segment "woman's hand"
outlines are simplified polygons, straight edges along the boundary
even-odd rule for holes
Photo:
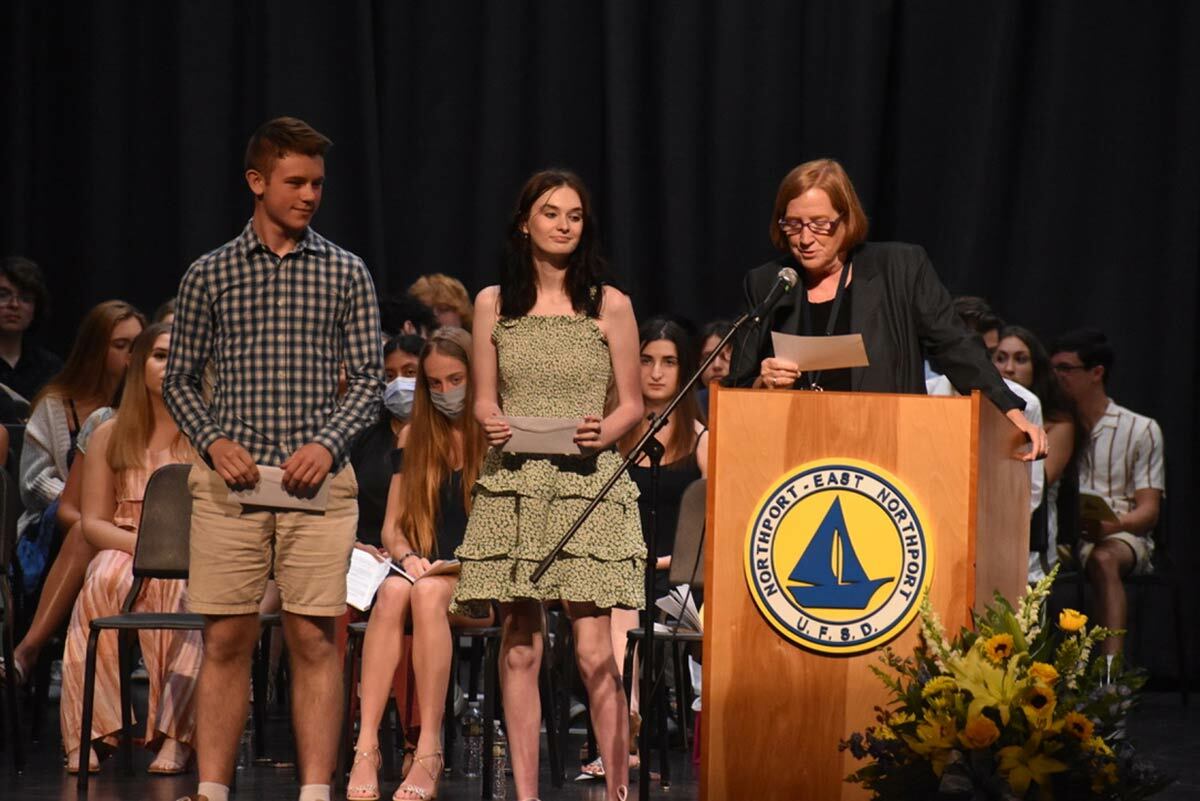
[[[384,549],[363,542],[355,541],[354,548],[367,552],[379,562],[387,561],[388,557],[388,552]]]
[[[760,379],[762,386],[770,389],[791,388],[801,375],[797,364],[788,360],[773,357],[769,357],[761,362],[760,369]]]
[[[428,559],[419,556],[415,554],[410,554],[401,561],[399,566],[414,579],[419,579],[426,572],[430,569],[431,563]]]
[[[575,434],[574,443],[579,446],[585,455],[589,455],[601,449],[602,443],[601,433],[602,427],[601,417],[590,415],[584,417]]]
[[[489,445],[493,447],[502,447],[511,437],[511,430],[509,425],[501,415],[496,414],[484,420],[483,427]]]
[[[1028,451],[1021,454],[1019,458],[1023,461],[1032,461],[1045,458],[1048,454],[1049,444],[1046,432],[1042,427],[1031,423],[1020,410],[1014,409],[1006,413],[1007,418],[1030,439],[1031,447]]]

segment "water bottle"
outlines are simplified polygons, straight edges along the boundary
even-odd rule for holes
[[[462,718],[462,727],[464,739],[464,764],[463,775],[469,778],[479,777],[482,771],[483,745],[482,735],[483,723],[482,715],[477,707],[469,706]]]
[[[492,798],[498,801],[504,801],[507,796],[507,780],[506,776],[507,766],[507,741],[498,720],[495,724],[495,734],[491,758],[493,775]]]

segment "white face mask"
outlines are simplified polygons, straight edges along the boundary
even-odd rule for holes
[[[457,387],[443,392],[430,391],[430,396],[432,404],[438,411],[451,420],[457,420],[462,414],[465,407],[466,392],[467,386],[463,383]]]
[[[399,420],[408,420],[411,416],[416,383],[415,377],[398,377],[386,386],[383,397],[383,403],[390,413]]]

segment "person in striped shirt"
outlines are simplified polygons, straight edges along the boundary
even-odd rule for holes
[[[1080,558],[1097,599],[1096,622],[1111,629],[1126,629],[1127,603],[1122,579],[1125,575],[1150,573],[1154,544],[1151,536],[1157,524],[1165,489],[1163,436],[1157,421],[1120,406],[1108,396],[1108,385],[1115,354],[1104,334],[1091,328],[1064,334],[1051,345],[1051,364],[1065,393],[1075,402],[1085,431],[1089,432],[1079,463],[1079,491],[1102,497],[1118,517],[1115,521],[1085,521],[1081,535]],[[1122,651],[1123,636],[1106,639],[1100,646],[1102,653],[1109,657]]]

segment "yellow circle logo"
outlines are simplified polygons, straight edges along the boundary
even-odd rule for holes
[[[783,636],[807,649],[830,654],[855,654],[878,647],[901,633],[916,615],[931,578],[933,557],[922,514],[912,495],[896,477],[874,465],[853,459],[834,459],[805,463],[780,479],[761,499],[747,531],[743,565],[751,594],[767,621]]]

